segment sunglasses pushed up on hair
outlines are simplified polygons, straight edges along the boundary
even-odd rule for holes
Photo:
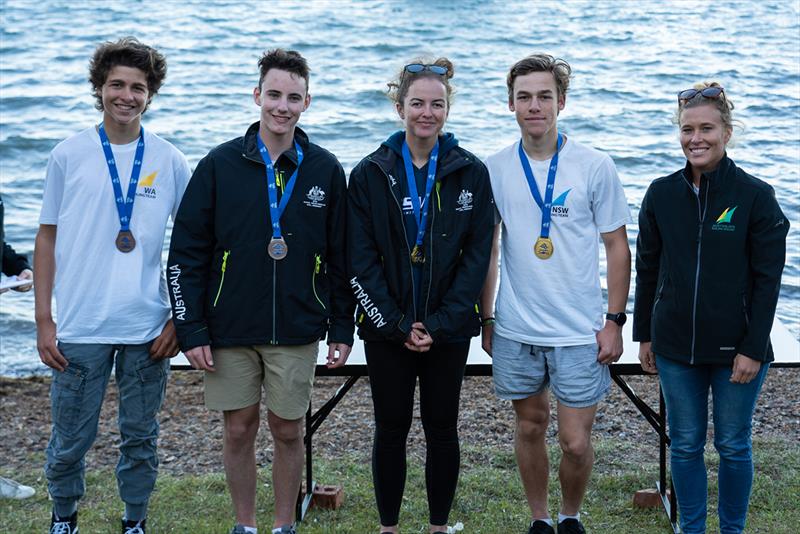
[[[696,89],[692,88],[681,91],[678,94],[678,99],[679,105],[681,105],[692,99],[698,94],[702,95],[702,97],[709,99],[717,99],[724,98],[724,89],[719,86],[713,86],[711,87],[706,87],[702,89]]]
[[[443,76],[447,74],[447,68],[439,65],[433,64],[429,64],[413,63],[405,66],[403,71],[413,74],[417,74],[427,70],[437,75]]]

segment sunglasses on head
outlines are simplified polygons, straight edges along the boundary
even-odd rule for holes
[[[715,99],[724,98],[724,88],[717,86],[707,87],[700,90],[692,88],[681,91],[678,94],[678,98],[679,104],[683,104],[693,98],[698,94],[701,94],[704,98]]]
[[[427,70],[437,75],[444,75],[447,73],[447,69],[443,66],[432,64],[427,64],[413,63],[405,66],[404,71],[412,74],[416,74]]]

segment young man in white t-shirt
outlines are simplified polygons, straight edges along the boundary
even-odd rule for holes
[[[559,441],[563,454],[559,470],[562,498],[557,529],[559,534],[584,533],[579,512],[589,479],[594,457],[590,435],[598,403],[610,387],[609,365],[620,358],[623,348],[621,332],[629,287],[631,258],[625,226],[632,218],[612,158],[558,132],[557,117],[564,108],[571,70],[567,62],[543,54],[530,56],[514,64],[507,77],[509,109],[515,113],[522,139],[486,159],[499,218],[488,276],[482,297],[484,349],[492,356],[495,391],[500,398],[511,400],[516,414],[515,452],[532,518],[528,534],[550,534],[555,532],[548,510],[548,458],[545,440],[549,419],[548,386],[556,397]],[[607,262],[608,308],[604,310],[599,275],[599,239],[603,240]],[[501,250],[500,285],[494,316],[499,254]]]
[[[178,351],[161,260],[167,220],[176,213],[190,174],[185,156],[171,144],[141,127],[141,118],[166,76],[166,60],[158,51],[130,37],[98,46],[90,63],[90,77],[97,108],[103,112],[102,122],[59,143],[50,154],[34,255],[35,307],[38,352],[42,361],[54,370],[51,390],[52,432],[46,453],[45,472],[53,505],[50,533],[77,534],[77,506],[84,493],[84,457],[95,438],[103,398],[113,365],[119,394],[120,458],[116,471],[120,496],[125,506],[121,532],[143,534],[148,503],[157,475],[158,412],[164,395],[170,360]],[[57,326],[50,308],[54,289],[57,307]]]

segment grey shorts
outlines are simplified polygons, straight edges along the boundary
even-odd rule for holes
[[[494,333],[492,340],[493,377],[496,395],[504,400],[519,400],[541,393],[549,385],[558,401],[568,407],[581,408],[596,405],[606,394],[610,387],[610,373],[608,365],[600,364],[597,360],[598,348],[596,343],[585,345],[561,347],[545,347],[525,344],[507,339]]]

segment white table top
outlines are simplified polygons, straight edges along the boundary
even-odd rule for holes
[[[800,344],[776,317],[772,329],[771,338],[775,355],[775,364],[781,364],[800,367]],[[632,340],[632,327],[627,323],[623,328],[624,353],[617,364],[639,364],[638,357],[638,343]],[[482,349],[478,338],[473,338],[468,358],[468,365],[491,365],[491,359]],[[357,337],[346,365],[366,365],[363,344]],[[325,365],[327,352],[327,345],[321,342],[317,365]],[[188,362],[181,353],[170,361],[173,367],[178,366],[188,366]]]

